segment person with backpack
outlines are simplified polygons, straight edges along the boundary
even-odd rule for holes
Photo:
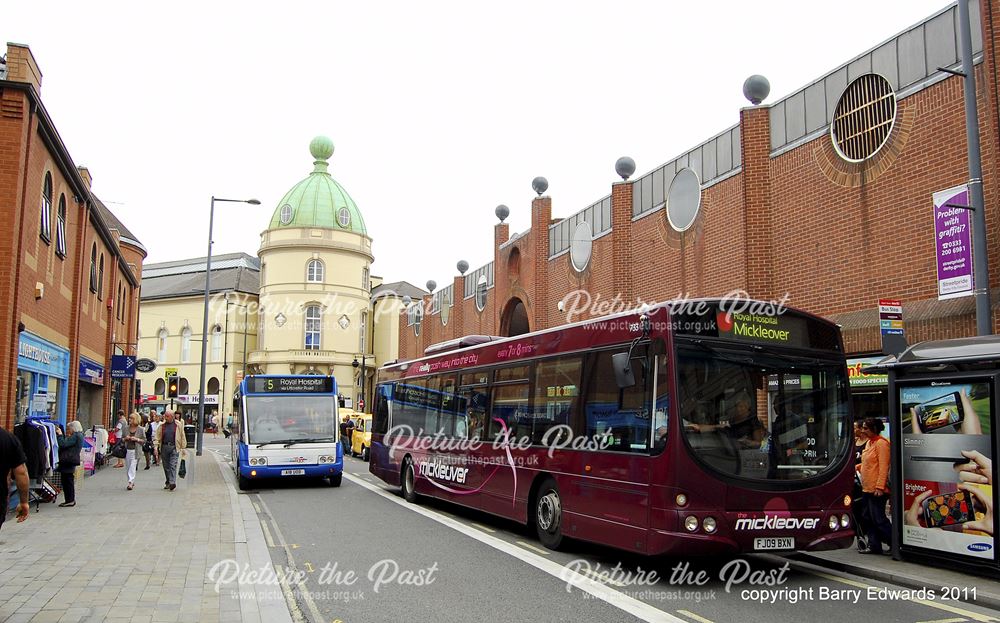
[[[891,456],[889,441],[880,435],[885,426],[879,418],[866,418],[862,424],[861,431],[867,439],[862,455],[860,470],[865,516],[868,526],[868,549],[860,553],[871,554],[883,554],[882,544],[891,545],[891,525],[885,511],[888,498],[888,479]]]

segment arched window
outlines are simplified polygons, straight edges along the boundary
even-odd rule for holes
[[[213,327],[212,332],[211,349],[212,347],[212,360],[217,362],[222,360],[223,354],[223,327],[217,324]],[[216,392],[208,392],[211,393],[218,393]]]
[[[362,275],[362,288],[366,291],[370,291],[370,270],[368,267],[364,267]]]
[[[162,363],[167,361],[167,346],[168,332],[166,328],[161,328],[157,337],[158,342],[157,345],[157,361]]]
[[[211,377],[208,381],[206,391],[206,395],[215,395],[219,393],[220,385],[220,380],[216,377]]]
[[[306,308],[305,319],[305,350],[319,350],[321,341],[321,311],[319,305],[311,305]]]
[[[53,194],[53,187],[51,174],[46,171],[43,186],[40,215],[40,237],[48,244],[51,239],[51,209]]]
[[[322,283],[324,279],[324,266],[321,260],[313,259],[307,263],[307,282],[312,283]]]
[[[186,326],[182,331],[181,338],[182,336],[181,351],[181,363],[185,363],[189,362],[190,354],[190,348],[192,332],[190,328]]]
[[[66,235],[66,202],[65,195],[61,195],[58,206],[56,236],[56,253],[61,258],[65,258],[67,248]]]
[[[97,291],[98,299],[101,300],[103,299],[103,287],[105,259],[103,252],[100,257],[98,272]]]
[[[97,248],[95,242],[92,247],[90,271],[90,290],[93,292],[97,292],[98,287],[97,260]]]
[[[360,335],[359,340],[359,349],[361,353],[367,353],[366,348],[366,339],[368,319],[368,311],[363,311],[361,315],[361,323],[359,331]]]
[[[488,285],[486,275],[481,275],[478,280],[476,287],[475,300],[475,304],[478,311],[483,311],[486,305],[487,299],[487,295]]]
[[[165,381],[162,377],[155,380],[154,391],[155,396],[165,396]]]

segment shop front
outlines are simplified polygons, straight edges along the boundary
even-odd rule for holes
[[[86,431],[94,425],[103,424],[103,405],[105,376],[103,366],[88,358],[80,356],[78,376],[79,380],[78,391],[78,402],[76,410],[76,417]]]
[[[1000,336],[979,337],[925,342],[914,345],[894,359],[890,358],[878,369],[889,372],[889,393],[893,427],[891,481],[895,557],[970,569],[974,567],[1000,574],[996,538],[999,517],[994,513],[997,501],[993,484],[997,477],[993,459],[997,452],[997,394],[1000,383]]]
[[[25,331],[19,334],[16,418],[19,421],[29,417],[46,417],[66,424],[70,351],[29,332]]]

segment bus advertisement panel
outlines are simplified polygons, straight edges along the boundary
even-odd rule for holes
[[[533,525],[543,545],[558,549],[566,536],[648,554],[715,554],[750,551],[841,548],[854,542],[849,500],[854,473],[847,457],[852,438],[846,365],[838,328],[828,321],[780,306],[761,304],[735,312],[721,300],[702,300],[616,315],[506,339],[477,337],[468,348],[457,342],[452,350],[431,347],[432,355],[383,367],[378,375],[369,471],[389,484],[399,485],[410,502],[425,494]]]
[[[234,402],[237,414],[231,438],[234,467],[241,489],[248,489],[259,479],[296,477],[327,478],[331,486],[340,486],[342,478],[343,458],[338,438],[339,434],[336,379],[325,376],[287,376],[253,375],[242,379]]]

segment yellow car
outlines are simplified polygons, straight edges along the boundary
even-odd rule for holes
[[[371,444],[371,428],[372,418],[371,414],[358,414],[352,417],[355,427],[352,435],[351,456],[360,456],[362,460],[369,461],[369,451]]]

